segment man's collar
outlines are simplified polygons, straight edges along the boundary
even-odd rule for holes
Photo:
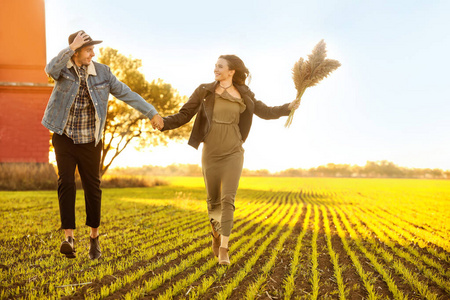
[[[95,76],[97,75],[94,63],[91,61],[89,65],[87,67],[87,74]],[[75,66],[75,65],[71,59],[70,59],[67,64],[67,67],[68,69]]]

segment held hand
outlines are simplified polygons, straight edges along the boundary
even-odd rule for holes
[[[296,99],[296,100],[293,101],[289,104],[288,109],[291,110],[295,110],[299,107],[300,103],[300,101]]]
[[[151,123],[154,130],[155,129],[161,130],[164,126],[164,122],[162,118],[159,114],[157,114],[151,119]]]
[[[71,44],[69,45],[72,50],[75,50],[82,46],[84,43],[88,41],[89,37],[90,36],[85,33],[81,32],[79,32]]]

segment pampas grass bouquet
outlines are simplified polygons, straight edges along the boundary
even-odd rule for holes
[[[312,53],[308,57],[308,61],[301,58],[294,64],[292,71],[293,75],[293,79],[297,93],[296,101],[300,102],[306,88],[314,86],[336,69],[341,66],[340,62],[336,60],[326,58],[326,45],[323,39],[314,47]],[[295,110],[291,110],[284,127],[289,127],[292,123]]]

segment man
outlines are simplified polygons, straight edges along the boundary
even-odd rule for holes
[[[149,118],[153,127],[159,129],[163,127],[163,122],[155,108],[113,75],[108,66],[92,61],[94,55],[94,46],[103,41],[96,41],[83,31],[79,31],[69,36],[69,46],[61,51],[45,68],[46,73],[55,80],[55,85],[43,117],[42,124],[54,133],[52,141],[55,151],[58,170],[58,194],[61,222],[61,227],[65,233],[65,238],[60,247],[60,252],[70,259],[76,257],[74,233],[75,225],[75,198],[76,194],[75,175],[75,169],[78,168],[85,194],[86,216],[86,225],[90,227],[90,243],[89,258],[98,259],[101,255],[99,240],[99,230],[101,210],[100,165],[102,146],[102,135],[105,124],[109,94],[125,102]]]

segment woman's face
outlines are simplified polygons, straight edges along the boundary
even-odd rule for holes
[[[219,58],[216,63],[214,68],[215,80],[219,81],[223,81],[232,78],[235,72],[235,70],[231,70],[229,69],[227,60],[223,59],[224,58]]]

